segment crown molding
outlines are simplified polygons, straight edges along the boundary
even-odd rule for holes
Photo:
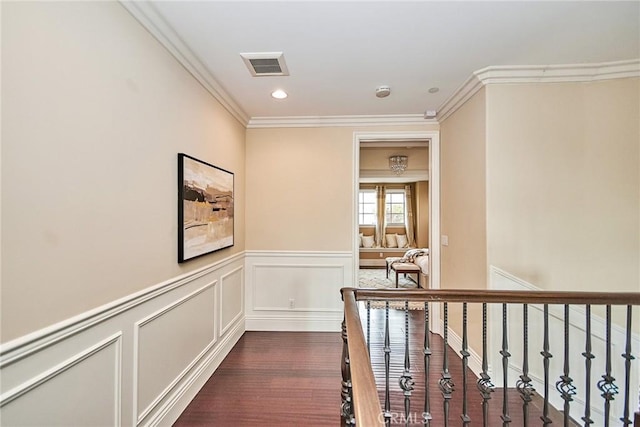
[[[377,183],[381,182],[392,183],[405,183],[421,181],[429,181],[429,171],[425,169],[423,170],[414,170],[408,169],[403,173],[399,175],[388,169],[372,170],[374,169],[361,169],[359,172],[359,183]]]
[[[215,79],[207,68],[187,46],[180,38],[173,29],[161,16],[150,2],[142,1],[119,0],[120,4],[153,36],[161,43],[207,91],[227,109],[232,116],[245,126],[249,123],[249,116],[222,87]]]
[[[250,119],[247,128],[291,128],[314,127],[343,127],[366,126],[405,125],[409,125],[413,126],[439,123],[434,119],[425,119],[423,114],[411,114],[409,115],[356,115],[334,116],[293,116],[271,117],[254,117]]]
[[[437,118],[439,122],[443,121],[459,108],[484,86],[491,84],[517,84],[540,83],[579,82],[589,82],[623,78],[640,77],[640,59],[602,63],[588,64],[551,65],[529,66],[491,66],[475,71],[438,110]]]

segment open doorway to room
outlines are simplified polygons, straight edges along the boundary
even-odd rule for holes
[[[402,287],[415,287],[416,281],[423,288],[439,289],[439,131],[412,133],[395,133],[355,134],[354,141],[354,188],[355,200],[354,237],[355,283],[359,283],[360,275],[388,277],[387,282],[397,283]],[[407,255],[419,255],[412,260],[421,271],[413,275],[414,286],[406,279],[397,282],[393,271],[389,272],[389,263],[392,258],[401,258]],[[393,171],[390,158],[400,156],[407,162],[403,171]],[[369,272],[369,268],[376,269]]]

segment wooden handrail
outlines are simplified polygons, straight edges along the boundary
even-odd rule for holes
[[[528,291],[443,289],[433,290],[415,290],[344,288],[340,290],[343,297],[348,346],[353,399],[353,409],[356,425],[367,426],[383,426],[384,422],[374,376],[370,363],[367,347],[358,311],[358,301],[393,301],[479,303],[571,305],[634,306],[640,305],[640,293],[624,292],[584,292],[562,291]],[[640,406],[637,412],[631,414],[634,419],[634,427],[640,427]]]
[[[375,378],[371,367],[365,339],[358,311],[354,288],[345,288],[341,290],[344,303],[344,308],[350,364],[350,372],[352,383],[353,400],[356,425],[365,426],[384,426],[380,402],[375,382]]]
[[[554,291],[514,291],[492,290],[442,290],[410,290],[351,288],[344,289],[351,289],[354,293],[357,301],[397,301],[452,302],[499,303],[548,304],[636,305],[640,305],[640,293],[618,292],[576,292]]]

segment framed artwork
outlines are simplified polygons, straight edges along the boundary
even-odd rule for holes
[[[181,263],[212,252],[229,247],[234,246],[234,174],[230,172],[185,154],[179,152],[178,157],[178,262]]]

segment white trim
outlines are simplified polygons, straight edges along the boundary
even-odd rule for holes
[[[0,407],[5,405],[33,390],[52,379],[113,344],[116,345],[115,371],[114,375],[115,383],[115,419],[118,425],[120,425],[121,392],[121,361],[122,333],[120,332],[108,337],[59,364],[12,389],[0,396]]]
[[[245,258],[262,257],[298,257],[305,258],[309,257],[316,258],[333,258],[337,257],[342,258],[348,258],[352,256],[352,252],[342,251],[288,251],[266,250],[254,250],[250,251],[245,251]]]
[[[142,425],[153,426],[171,424],[175,421],[222,362],[245,332],[244,322],[240,322],[234,326],[232,330],[220,340],[218,344],[213,350],[194,371],[187,375],[182,385],[162,404],[157,408],[157,412],[148,420]]]
[[[352,238],[353,246],[352,250],[354,262],[354,273],[353,283],[358,284],[359,254],[359,242],[357,238],[359,229],[358,212],[359,175],[360,153],[360,142],[365,141],[369,142],[376,141],[405,141],[428,140],[429,144],[429,237],[429,273],[429,288],[434,289],[440,289],[440,131],[423,131],[397,132],[354,132],[353,145],[353,167],[352,171],[353,185],[352,219],[353,217]],[[440,334],[442,330],[438,322],[433,322],[433,332]],[[440,318],[439,306],[434,306],[433,318]]]
[[[440,123],[445,120],[483,87],[489,84],[516,84],[539,83],[578,82],[590,82],[613,79],[623,78],[640,77],[640,59],[590,64],[544,65],[518,66],[491,66],[475,71],[438,109],[437,119]]]
[[[143,303],[191,282],[229,264],[242,258],[245,254],[241,252],[209,265],[163,282],[76,316],[0,345],[0,368],[3,368],[61,341],[114,317]]]
[[[276,331],[315,332],[339,332],[341,329],[341,323],[343,319],[343,311],[339,310],[336,312],[325,312],[326,316],[318,315],[307,315],[302,316],[290,315],[269,316],[261,315],[247,315],[245,319],[246,327],[246,331]]]
[[[151,2],[145,1],[137,1],[119,0],[120,4],[163,46],[167,49],[173,57],[217,100],[218,100],[227,111],[242,124],[246,126],[249,121],[249,116],[239,105],[223,88],[216,80],[208,69],[181,39],[178,35],[157,11]]]
[[[360,171],[359,181],[362,183],[376,183],[382,181],[390,183],[404,183],[420,181],[428,181],[429,177],[429,173],[428,170],[407,170],[399,176],[389,169],[369,169],[367,170]]]
[[[222,325],[223,319],[223,312],[222,307],[219,307],[219,319],[220,331],[220,335],[224,335],[235,324],[244,316],[245,299],[245,295],[244,288],[245,290],[244,279],[244,266],[240,266],[227,273],[220,276],[220,284],[219,288],[220,296],[220,301],[224,300],[223,290],[224,288],[224,280],[229,277],[237,273],[241,274],[240,275],[240,287],[241,293],[240,310],[236,316],[226,325]],[[218,308],[217,304],[216,307]]]
[[[344,127],[367,126],[406,125],[417,126],[415,125],[437,124],[436,119],[425,119],[422,114],[409,114],[407,115],[355,115],[333,116],[293,116],[271,117],[252,117],[249,121],[247,128],[291,128],[314,127]]]
[[[139,372],[139,340],[141,328],[151,322],[185,303],[218,284],[216,279],[177,300],[155,311],[134,323],[133,342],[133,364],[132,368],[133,372],[132,377],[134,394],[133,405],[134,425],[140,424],[157,406],[185,376],[216,343],[218,338],[215,333],[213,338],[193,361],[170,383],[164,389],[139,415],[138,412],[138,402],[139,398],[138,394]]]

